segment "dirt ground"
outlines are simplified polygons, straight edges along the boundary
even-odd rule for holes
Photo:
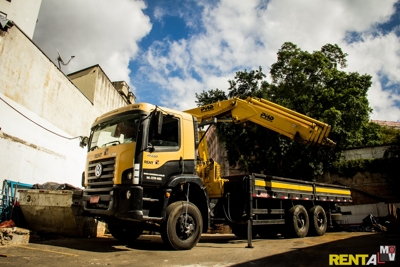
[[[400,247],[400,234],[384,233],[336,232],[338,233],[328,233],[321,237],[312,237],[289,239],[280,238],[266,239],[253,239],[253,248],[246,248],[248,240],[241,240],[230,234],[223,234],[217,235],[207,234],[203,235],[198,245],[189,251],[172,251],[167,249],[162,242],[160,236],[154,235],[141,236],[136,242],[130,245],[123,244],[108,235],[102,237],[89,239],[75,238],[69,238],[49,239],[23,245],[0,247],[0,266],[104,266],[141,266],[145,267],[166,266],[183,266],[188,267],[213,266],[217,267],[226,266],[233,266],[237,267],[250,266],[329,266],[329,254],[366,254],[370,256],[379,252],[381,246],[395,246]],[[387,262],[382,266],[400,266],[400,260],[397,256],[395,262]]]

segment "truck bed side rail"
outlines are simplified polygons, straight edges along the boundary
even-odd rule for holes
[[[334,202],[352,202],[350,187],[312,182],[292,179],[266,175],[256,174],[252,174],[253,186],[253,197],[260,198],[273,198],[282,199],[305,200],[325,201]]]

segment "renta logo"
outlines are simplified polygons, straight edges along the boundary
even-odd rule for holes
[[[396,246],[390,245],[385,246],[380,246],[380,250],[378,253],[370,255],[366,254],[329,254],[329,265],[362,265],[360,266],[366,265],[370,265],[385,264],[386,262],[390,262],[395,261],[396,251]]]

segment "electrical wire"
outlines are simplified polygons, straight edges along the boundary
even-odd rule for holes
[[[0,96],[0,100],[1,100],[11,108],[25,118],[38,126],[47,131],[62,138],[66,139],[71,140],[79,138],[82,138],[82,136],[79,136],[71,138],[61,135],[48,129],[43,126],[42,126],[26,116],[16,109],[6,101],[2,98]]]

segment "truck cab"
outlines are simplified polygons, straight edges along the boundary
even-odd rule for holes
[[[193,223],[187,227],[192,230],[182,229],[184,242],[196,230],[196,239],[200,237],[201,232],[208,230],[208,200],[207,193],[200,178],[196,173],[196,161],[195,148],[198,141],[196,119],[189,114],[155,106],[144,103],[138,103],[109,112],[100,117],[93,123],[89,139],[86,169],[83,179],[84,190],[83,204],[86,214],[96,217],[108,223],[112,233],[117,237],[134,239],[141,234],[143,230],[150,230],[167,220],[167,208],[170,203],[184,201],[188,204],[188,194],[190,186],[191,201],[195,203],[196,215],[202,218],[192,219]]]

